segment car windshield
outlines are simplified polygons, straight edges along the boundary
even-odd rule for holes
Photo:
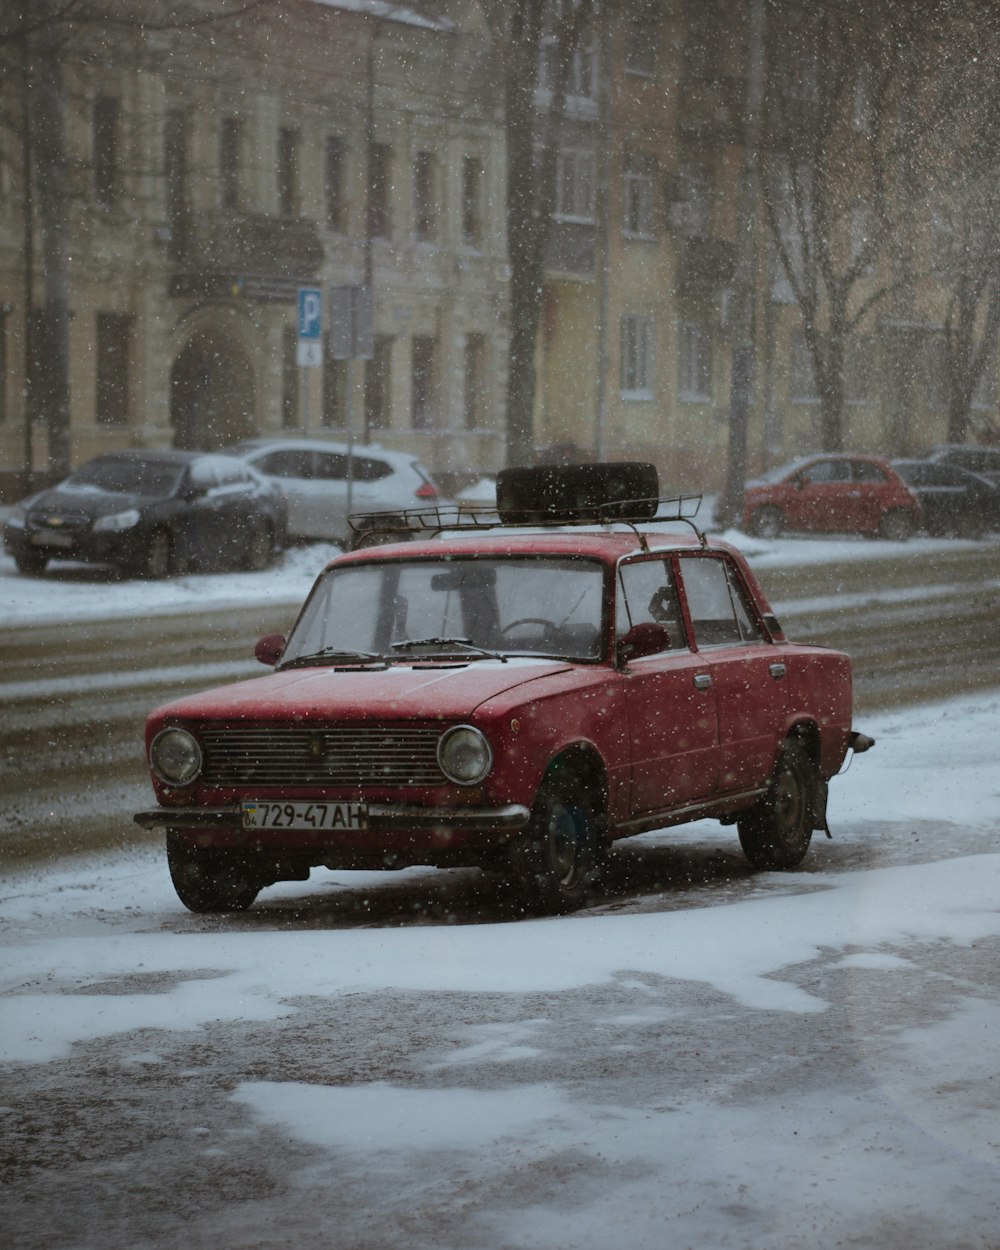
[[[183,472],[183,466],[164,462],[135,459],[108,458],[96,460],[82,467],[67,479],[66,485],[75,489],[92,489],[110,492],[155,497],[167,496],[173,493]]]
[[[799,459],[770,469],[757,475],[756,480],[771,484],[778,483],[791,475],[804,464],[805,460]]]
[[[337,663],[354,654],[362,660],[385,656],[403,663],[440,655],[472,661],[499,655],[541,655],[562,658],[599,659],[603,651],[604,567],[596,561],[572,558],[523,557],[465,558],[452,559],[384,560],[333,568],[320,579],[285,649],[282,664]]]

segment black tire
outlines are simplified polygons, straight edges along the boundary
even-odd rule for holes
[[[247,538],[243,560],[243,568],[247,571],[254,572],[266,570],[273,561],[275,554],[275,543],[273,530],[268,523],[263,521],[254,524]]]
[[[15,552],[14,557],[15,567],[22,575],[31,576],[39,576],[44,574],[48,561],[48,557],[44,552],[30,548]]]
[[[169,576],[174,570],[174,559],[173,546],[170,535],[167,530],[160,528],[152,532],[142,559],[141,570],[143,576],[153,580],[161,580]]]
[[[905,511],[901,509],[892,509],[884,513],[879,523],[879,536],[890,541],[906,541],[912,534],[915,527],[912,517]]]
[[[537,793],[529,828],[509,852],[508,876],[516,886],[526,892],[529,902],[547,911],[559,912],[572,910],[582,905],[596,882],[601,860],[602,845],[600,831],[603,823],[584,780],[575,773],[546,777]]]
[[[191,911],[199,914],[245,910],[253,903],[264,883],[239,850],[230,851],[191,846],[177,831],[167,830],[167,858],[171,879],[180,901]]]
[[[786,519],[781,509],[770,505],[765,505],[755,510],[750,517],[749,531],[752,535],[762,538],[769,539],[778,537],[786,529]]]
[[[814,765],[804,745],[796,740],[790,739],[784,744],[766,795],[738,820],[737,828],[742,849],[752,865],[759,869],[790,869],[799,865],[808,851],[812,836],[816,790],[816,778]]]

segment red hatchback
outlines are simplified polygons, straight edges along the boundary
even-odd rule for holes
[[[734,547],[671,531],[651,518],[657,507],[655,473],[649,498],[640,498],[624,474],[617,508],[573,507],[556,520],[546,502],[516,507],[510,524],[456,517],[459,532],[446,532],[437,508],[401,519],[404,533],[437,519],[435,535],[345,553],[326,566],[288,638],[270,635],[258,644],[257,657],[274,670],[266,676],[179,700],[151,714],[145,739],[158,806],[135,816],[141,825],[166,827],[169,867],[180,899],[195,912],[244,908],[271,881],[307,878],[311,866],[393,869],[415,864],[480,866],[511,878],[526,895],[559,909],[581,903],[613,839],[709,816],[736,827],[744,852],[760,868],[790,868],[802,861],[814,829],[825,829],[826,788],[849,752],[871,744],[851,728],[851,663],[843,653],[787,642],[750,569]],[[600,467],[587,465],[569,479],[570,492],[602,488]]]
[[[800,460],[772,470],[744,486],[743,529],[759,537],[772,538],[786,530],[861,533],[898,541],[906,539],[921,523],[920,503],[886,458],[864,455],[828,454]]]

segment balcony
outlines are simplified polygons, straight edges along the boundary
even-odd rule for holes
[[[238,296],[264,302],[294,302],[298,286],[314,283],[325,255],[316,224],[311,219],[215,211],[190,213],[176,219],[171,229],[170,256],[175,266],[170,285],[171,294],[181,296]]]
[[[694,237],[682,239],[678,270],[678,288],[682,294],[709,294],[731,285],[735,269],[736,250],[733,241],[715,237]]]

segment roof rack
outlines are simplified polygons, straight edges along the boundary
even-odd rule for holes
[[[702,501],[702,494],[681,495],[656,500],[655,515],[649,513],[650,499],[609,501],[605,506],[591,504],[577,514],[548,517],[537,507],[515,511],[507,508],[502,519],[496,508],[484,508],[462,504],[444,505],[389,511],[354,513],[346,518],[355,537],[353,549],[400,539],[411,539],[421,533],[434,534],[442,532],[518,528],[557,528],[620,524],[632,529],[645,546],[645,538],[638,528],[670,522],[682,522],[690,526],[703,546],[707,545],[705,533],[693,522]],[[628,507],[631,502],[637,505],[633,514]]]

